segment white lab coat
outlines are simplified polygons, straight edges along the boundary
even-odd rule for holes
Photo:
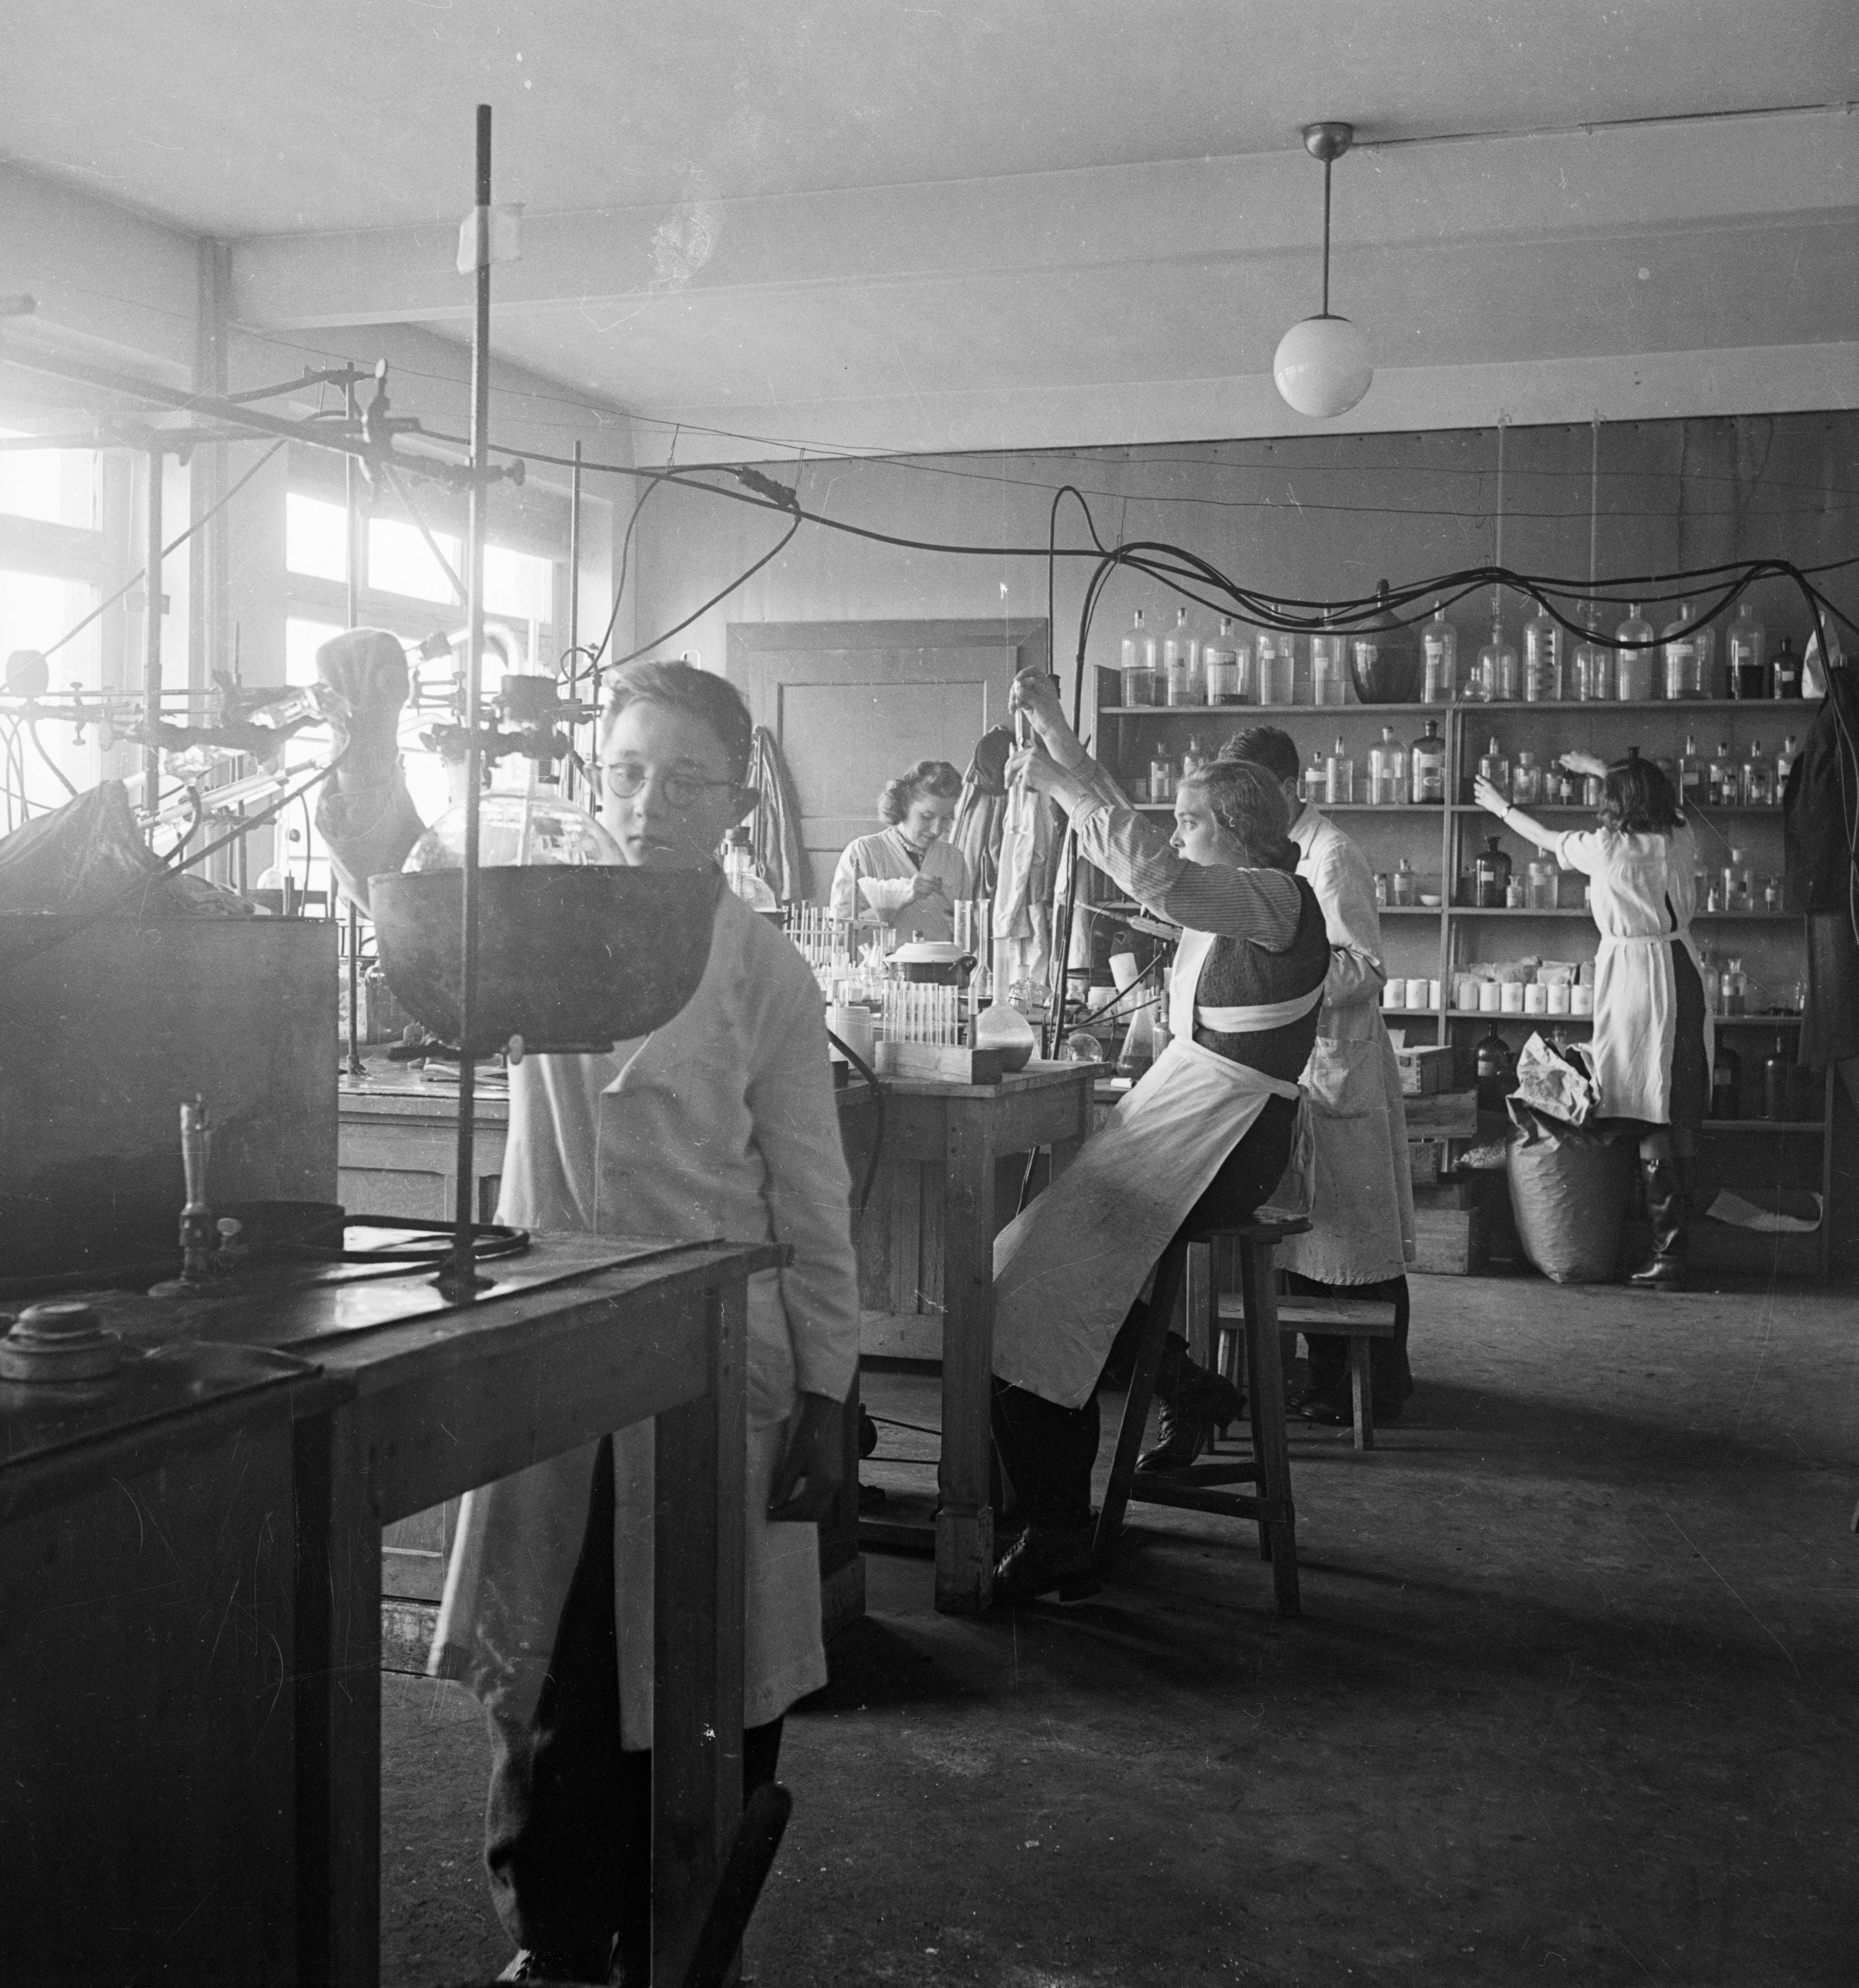
[[[1310,1232],[1288,1239],[1279,1253],[1282,1266],[1326,1284],[1363,1284],[1401,1276],[1418,1254],[1410,1162],[1398,1067],[1378,1002],[1384,981],[1379,920],[1368,862],[1353,840],[1308,804],[1290,830],[1300,851],[1298,873],[1309,882],[1322,910],[1332,953],[1316,1042],[1301,1080],[1314,1138]]]
[[[1599,931],[1591,1050],[1602,1114],[1664,1125],[1671,1123],[1671,1092],[1677,1011],[1676,985],[1668,942],[1674,940],[1699,964],[1689,928],[1695,908],[1696,841],[1690,827],[1682,824],[1670,833],[1625,833],[1610,829],[1569,832],[1553,846],[1559,865],[1589,875],[1591,910]],[[1705,1036],[1707,1057],[1713,1046],[1708,1027]]]
[[[952,903],[972,894],[968,863],[960,850],[946,840],[938,840],[923,853],[919,864],[897,827],[851,842],[842,853],[832,880],[830,899],[831,914],[837,919],[893,927],[902,940],[949,941],[953,935]],[[912,902],[912,889],[919,874],[942,883],[944,894]]]
[[[510,1124],[497,1219],[543,1230],[790,1243],[795,1256],[788,1270],[758,1274],[749,1284],[744,1725],[762,1725],[825,1682],[816,1527],[767,1521],[767,1496],[798,1390],[845,1399],[855,1371],[858,1313],[848,1191],[817,986],[801,956],[782,935],[726,891],[719,897],[709,962],[692,1001],[666,1026],[604,1056],[530,1057],[512,1072]],[[591,1445],[467,1495],[432,1658],[435,1674],[463,1679],[499,1718],[522,1724],[533,1712],[581,1540],[594,1452]],[[616,1434],[615,1580],[623,1743],[648,1747],[652,1728],[653,1429],[648,1422]]]

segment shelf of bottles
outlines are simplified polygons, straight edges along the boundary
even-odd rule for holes
[[[1176,783],[1242,728],[1272,725],[1290,735],[1304,762],[1304,796],[1345,825],[1375,873],[1388,978],[1443,990],[1424,1005],[1383,1010],[1409,1040],[1471,1041],[1496,1028],[1515,1049],[1529,1030],[1586,1032],[1591,1020],[1572,1013],[1489,1012],[1454,999],[1468,973],[1526,955],[1590,973],[1599,937],[1586,904],[1586,881],[1512,833],[1473,800],[1481,764],[1515,806],[1558,830],[1593,825],[1600,786],[1555,765],[1571,751],[1614,762],[1635,750],[1669,773],[1697,841],[1694,928],[1717,1044],[1755,1030],[1788,1046],[1799,1026],[1805,962],[1803,926],[1785,898],[1781,799],[1792,760],[1818,706],[1802,702],[1803,664],[1790,637],[1771,642],[1745,600],[1733,618],[1700,627],[1686,608],[1658,630],[1634,609],[1607,631],[1620,647],[1580,640],[1524,600],[1525,622],[1512,641],[1518,601],[1495,600],[1490,639],[1475,652],[1441,611],[1420,627],[1291,634],[1222,622],[1211,636],[1177,610],[1166,634],[1137,620],[1120,643],[1118,667],[1095,671],[1097,749],[1134,804],[1153,817],[1172,812]],[[1830,1165],[1824,1110],[1762,1117],[1757,1103],[1737,1117],[1712,1124],[1783,1134],[1803,1151],[1819,1135],[1822,1194]],[[1730,1005],[1780,1012],[1718,1013]]]

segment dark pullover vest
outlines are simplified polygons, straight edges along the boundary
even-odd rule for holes
[[[1196,999],[1197,1007],[1233,1007],[1268,1005],[1295,999],[1321,987],[1329,971],[1330,951],[1322,911],[1307,880],[1295,878],[1301,912],[1296,930],[1287,949],[1275,952],[1254,940],[1218,938],[1204,965]],[[1320,1001],[1307,1014],[1280,1028],[1258,1033],[1223,1033],[1196,1026],[1193,1040],[1204,1048],[1281,1080],[1295,1082],[1304,1069],[1314,1043],[1321,1006]]]

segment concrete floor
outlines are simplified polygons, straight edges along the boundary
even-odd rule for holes
[[[870,1615],[835,1648],[832,1684],[790,1719],[783,1767],[797,1811],[746,1949],[758,1988],[873,1983],[1041,1988],[1213,1983],[1851,1983],[1858,1980],[1859,1541],[1847,1528],[1859,1486],[1859,1301],[1793,1290],[1659,1297],[1516,1280],[1416,1280],[1414,1401],[1379,1452],[1359,1456],[1330,1431],[1299,1435],[1294,1458],[1305,1615],[1279,1621],[1250,1531],[1194,1515],[1140,1510],[1125,1565],[1095,1601],[960,1621],[934,1614],[926,1561],[869,1556]],[[384,1980],[409,1988],[493,1974],[507,1956],[476,1861],[485,1753],[475,1711],[444,1687],[391,1677],[385,1706]],[[933,1422],[933,1384],[882,1375],[867,1390],[875,1412]],[[923,1439],[887,1428],[885,1449],[923,1451]]]

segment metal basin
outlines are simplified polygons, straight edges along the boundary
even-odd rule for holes
[[[720,871],[591,867],[489,867],[479,871],[478,970],[471,1043],[461,1046],[459,1001],[463,876],[459,870],[379,875],[369,882],[381,969],[394,995],[414,1018],[447,1042],[486,1056],[520,1034],[529,1053],[596,1053],[665,1025],[694,995],[707,964]]]

